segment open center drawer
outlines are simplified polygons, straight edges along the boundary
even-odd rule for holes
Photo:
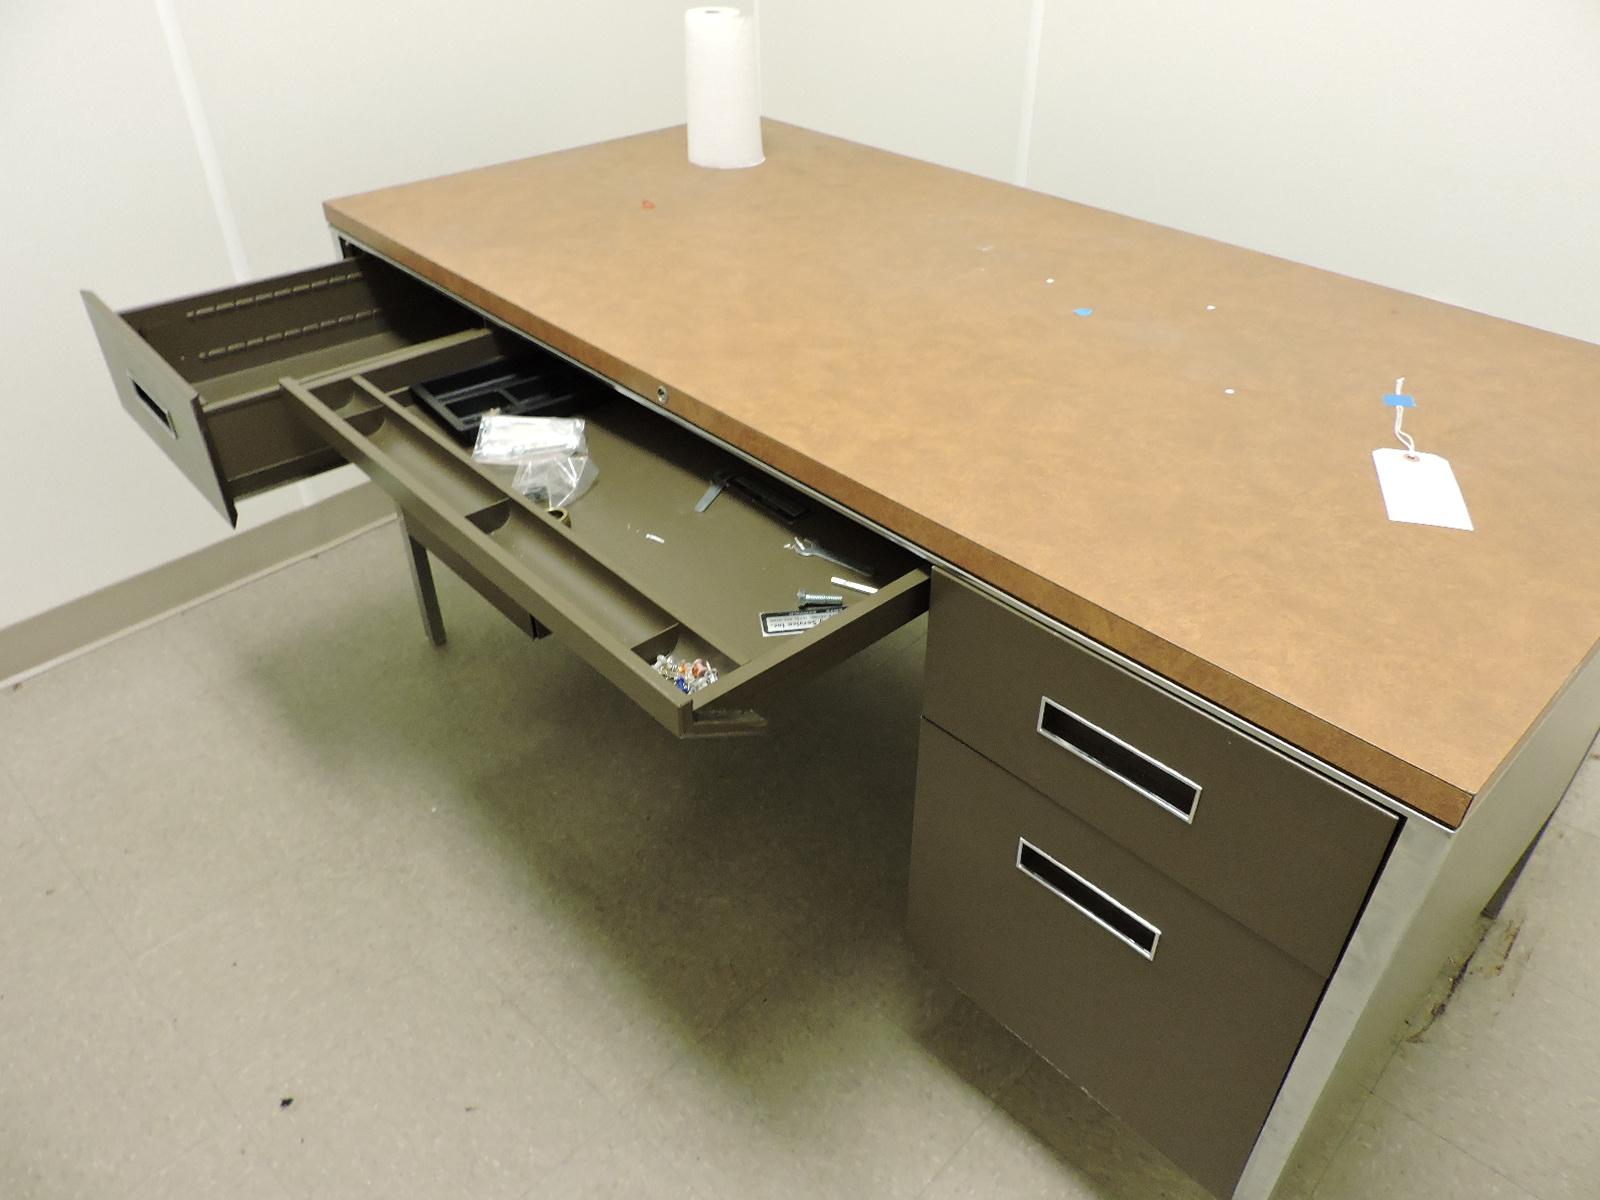
[[[929,573],[914,556],[597,381],[585,394],[588,443],[599,481],[565,513],[553,514],[512,488],[513,469],[481,465],[414,402],[413,387],[515,359],[571,376],[558,357],[509,331],[487,329],[470,309],[377,258],[360,254],[326,266],[117,314],[90,292],[84,299],[125,410],[230,521],[239,498],[353,461],[391,495],[406,518],[407,531],[530,633],[554,632],[669,729],[681,736],[758,731],[765,723],[748,707],[771,687],[790,684],[859,650],[926,609]],[[811,628],[792,618],[764,626],[761,615],[794,613],[801,590],[844,596],[844,608]],[[719,681],[689,694],[655,670],[659,655],[710,662]],[[803,537],[857,567],[855,572],[789,548]],[[734,486],[704,506],[710,480],[723,472],[739,476]],[[835,586],[834,574],[873,586],[873,593]]]
[[[512,487],[513,468],[479,463],[413,400],[412,386],[446,372],[472,369],[468,348],[459,343],[321,383],[282,379],[279,384],[309,424],[391,495],[404,514],[411,536],[468,577],[506,612],[524,611],[556,634],[671,731],[681,736],[755,732],[766,724],[749,706],[770,689],[812,674],[877,640],[927,608],[928,571],[916,557],[846,518],[762,475],[753,491],[777,495],[777,509],[731,487],[703,506],[710,481],[722,471],[757,474],[736,457],[622,395],[603,395],[583,411],[589,452],[599,474],[593,486],[565,510],[550,511]],[[763,615],[794,612],[800,591],[843,596],[843,609],[798,634],[780,631],[794,621],[763,621]],[[659,655],[709,662],[720,678],[708,687],[688,693],[654,668]],[[793,550],[796,537],[808,539],[859,570]],[[487,365],[499,352],[492,339],[471,346]],[[831,583],[835,575],[877,588],[871,594]]]

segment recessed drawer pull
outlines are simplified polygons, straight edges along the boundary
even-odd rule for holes
[[[1061,864],[1023,838],[1019,838],[1016,867],[1057,896],[1068,903],[1149,960],[1153,960],[1161,931],[1128,909],[1106,893]]]
[[[1186,822],[1193,822],[1202,787],[1153,758],[1042,695],[1037,728],[1039,734],[1082,758]]]
[[[152,396],[130,373],[128,378],[134,392],[138,398],[161,423],[167,434],[175,438],[178,434],[169,411],[155,400]]]

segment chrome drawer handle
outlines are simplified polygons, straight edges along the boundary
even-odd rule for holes
[[[1169,767],[1074,713],[1047,697],[1042,695],[1037,728],[1039,734],[1083,759],[1186,822],[1193,822],[1202,788]]]
[[[1019,838],[1016,867],[1036,882],[1101,926],[1147,959],[1153,961],[1161,931],[1100,889],[1037,848],[1024,838]]]

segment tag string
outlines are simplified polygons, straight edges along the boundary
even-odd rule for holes
[[[1395,417],[1394,432],[1396,437],[1403,445],[1408,455],[1414,458],[1416,454],[1414,439],[1402,429],[1405,407],[1397,405],[1395,409]],[[1404,376],[1396,379],[1395,394],[1399,396],[1404,396]]]

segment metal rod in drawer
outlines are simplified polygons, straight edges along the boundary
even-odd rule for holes
[[[1016,866],[1025,874],[1096,923],[1147,959],[1153,961],[1161,931],[1102,890],[1036,847],[1025,838],[1019,838]]]
[[[1047,697],[1041,696],[1037,730],[1040,735],[1078,756],[1187,823],[1193,823],[1202,787],[1154,758]]]

